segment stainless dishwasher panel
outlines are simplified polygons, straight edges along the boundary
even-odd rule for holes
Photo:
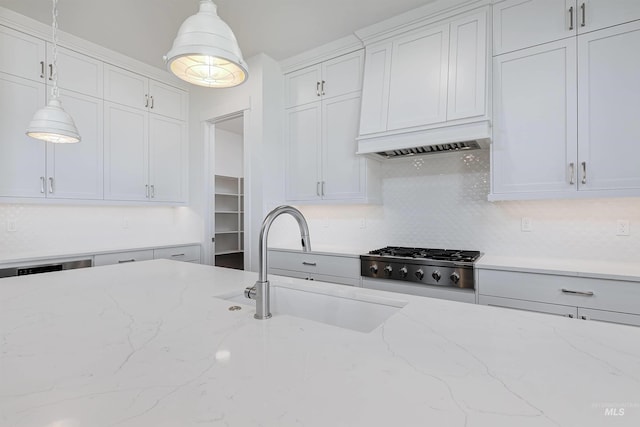
[[[42,264],[27,265],[0,269],[0,278],[25,275],[73,269],[91,267],[92,265],[92,259],[84,259],[80,260],[68,261],[63,262]]]

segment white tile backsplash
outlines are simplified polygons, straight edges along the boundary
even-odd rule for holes
[[[315,248],[326,250],[364,251],[387,245],[472,249],[498,255],[577,258],[634,261],[640,262],[640,198],[608,198],[594,199],[488,202],[489,182],[489,150],[480,150],[471,152],[435,156],[412,160],[391,161],[383,163],[383,206],[299,206],[309,221],[312,242]],[[299,240],[296,223],[288,218],[277,219],[270,236],[269,246],[298,248]],[[617,219],[630,220],[630,236],[616,236]],[[521,221],[524,216],[532,220],[532,232],[521,232]],[[366,221],[366,228],[361,228],[362,218]]]

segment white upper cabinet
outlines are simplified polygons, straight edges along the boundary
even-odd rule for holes
[[[576,18],[576,0],[507,0],[493,5],[493,35],[494,47],[493,54],[496,55],[569,37],[575,36],[577,27]]]
[[[285,108],[303,105],[311,102],[355,92],[360,92],[362,87],[362,72],[364,59],[362,52],[357,52],[338,57],[321,63],[288,73],[285,82]]]
[[[573,36],[640,19],[640,1],[636,0],[506,0],[493,5],[494,38],[494,55],[500,54]]]
[[[185,163],[187,154],[186,139],[186,125],[183,121],[153,114],[149,118],[149,170],[150,200],[154,202],[180,202],[186,199]]]
[[[331,201],[372,202],[378,201],[379,197],[374,191],[380,186],[376,184],[378,163],[356,155],[357,148],[358,118],[360,113],[362,72],[364,56],[362,50],[330,59],[322,63],[289,73],[285,77],[285,95],[288,105],[294,102],[301,103],[285,109],[286,169],[286,196],[288,201],[322,203]],[[308,91],[309,86],[314,90]]]
[[[418,130],[488,120],[487,103],[487,8],[481,8],[406,32],[398,34],[388,39],[372,43],[366,46],[365,66],[360,124],[360,139],[374,138],[381,133],[395,134],[407,129]]]
[[[46,44],[44,40],[32,36],[0,25],[0,72],[27,79],[34,81],[44,82],[47,75],[46,52]]]
[[[62,47],[58,46],[57,60],[58,76],[58,85],[61,89],[65,89],[102,99],[103,97],[103,62],[93,58]],[[49,61],[48,70],[47,84],[52,84],[52,64],[53,58],[52,45],[47,43],[48,52],[47,57]]]
[[[585,34],[578,37],[578,98],[580,102],[578,108],[578,123],[579,143],[578,155],[581,174],[578,184],[582,191],[640,189],[640,53],[640,21]]]
[[[640,21],[621,23],[622,18],[638,17],[636,3],[625,6],[626,2],[568,1],[569,7],[563,13],[574,12],[567,25],[573,25],[576,35],[549,43],[537,44],[508,53],[496,55],[494,59],[494,133],[492,147],[492,190],[490,200],[569,197],[640,196],[640,168],[637,160],[640,156],[640,146],[637,142],[640,134],[640,107],[637,101],[640,90],[640,56],[634,54],[640,45]],[[524,2],[506,1],[495,6],[529,7],[535,4],[547,4],[544,0]],[[495,32],[506,39],[517,32],[516,27],[509,31],[499,28],[502,22],[496,21]],[[601,22],[597,31],[587,31],[591,23]],[[596,12],[606,17],[619,16],[617,20],[610,18],[595,19]],[[536,15],[543,27],[549,18]],[[584,21],[585,33],[579,33]],[[582,10],[587,14],[583,22]]]

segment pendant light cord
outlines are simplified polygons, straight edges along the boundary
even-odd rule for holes
[[[52,0],[53,7],[52,8],[52,54],[53,56],[52,61],[51,78],[53,83],[51,93],[52,98],[57,99],[59,96],[59,90],[57,84],[57,35],[58,23],[57,19],[58,13],[57,5],[59,0]]]

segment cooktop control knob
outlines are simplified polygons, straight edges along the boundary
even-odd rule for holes
[[[372,274],[377,274],[378,270],[378,268],[377,264],[373,264],[369,266],[369,269]]]
[[[402,278],[406,278],[408,273],[407,267],[405,266],[403,266],[399,271],[400,275]]]
[[[392,265],[386,265],[384,269],[385,275],[389,277],[391,274],[393,270],[394,269],[390,266]]]
[[[416,278],[419,278],[417,279],[422,280],[424,276],[424,273],[422,269],[418,269],[415,273]]]
[[[436,270],[432,273],[432,277],[437,283],[441,278],[441,273],[437,270]]]
[[[458,284],[460,277],[458,273],[456,272],[455,272],[450,275],[450,279],[456,284]]]

